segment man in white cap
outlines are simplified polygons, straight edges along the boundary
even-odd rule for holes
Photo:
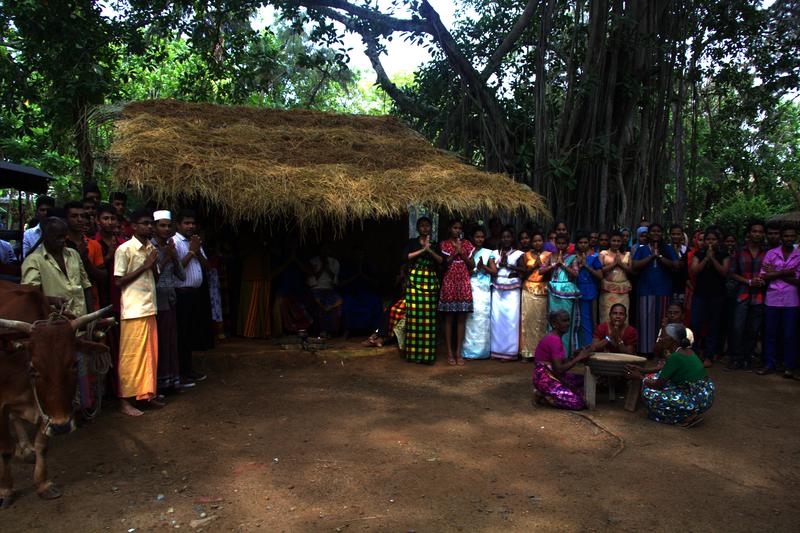
[[[155,228],[152,244],[158,249],[158,263],[160,274],[157,285],[157,319],[159,342],[159,356],[157,376],[157,384],[159,392],[164,393],[177,392],[181,387],[177,334],[176,294],[175,288],[178,283],[185,280],[186,276],[185,271],[178,257],[173,237],[175,232],[170,211],[164,210],[158,210],[153,213]],[[183,386],[193,386],[195,383],[188,383]]]

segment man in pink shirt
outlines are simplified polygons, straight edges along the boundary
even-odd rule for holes
[[[763,260],[760,276],[767,284],[766,298],[764,351],[767,365],[756,373],[763,375],[774,373],[777,367],[776,354],[779,341],[783,348],[784,378],[799,379],[794,373],[797,348],[797,336],[796,332],[800,305],[800,297],[798,293],[798,274],[800,270],[800,251],[794,248],[798,230],[791,226],[784,226],[781,230],[781,246],[768,251]]]

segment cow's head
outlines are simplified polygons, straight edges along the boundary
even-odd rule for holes
[[[32,324],[27,322],[0,319],[0,327],[14,329],[28,333],[29,372],[37,409],[44,422],[44,430],[49,436],[67,433],[75,429],[75,422],[73,416],[73,401],[77,387],[78,369],[76,352],[91,354],[109,350],[105,345],[75,337],[75,332],[82,327],[111,313],[111,307],[107,308],[85,315],[71,321],[62,319],[41,320]]]

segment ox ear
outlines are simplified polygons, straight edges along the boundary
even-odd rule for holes
[[[81,352],[89,354],[97,353],[101,353],[108,352],[109,348],[107,345],[96,342],[90,341],[85,340],[81,338],[76,338],[76,349]]]

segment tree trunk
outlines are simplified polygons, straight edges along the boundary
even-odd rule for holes
[[[684,152],[684,133],[682,109],[686,91],[686,86],[685,77],[682,73],[679,80],[678,95],[676,100],[673,104],[673,111],[672,115],[673,125],[673,142],[676,189],[676,193],[675,204],[673,212],[673,219],[677,222],[684,222],[686,211],[686,182]]]
[[[534,189],[538,189],[545,182],[550,162],[550,149],[548,141],[549,131],[549,112],[546,100],[547,86],[545,62],[555,0],[542,0],[542,11],[540,15],[540,24],[538,37],[535,73],[535,100],[534,107],[535,129],[534,166],[533,164]]]
[[[78,103],[75,107],[73,114],[75,120],[74,133],[74,140],[80,166],[82,181],[85,185],[94,181],[94,163],[89,134],[89,128],[87,108],[85,105]]]

